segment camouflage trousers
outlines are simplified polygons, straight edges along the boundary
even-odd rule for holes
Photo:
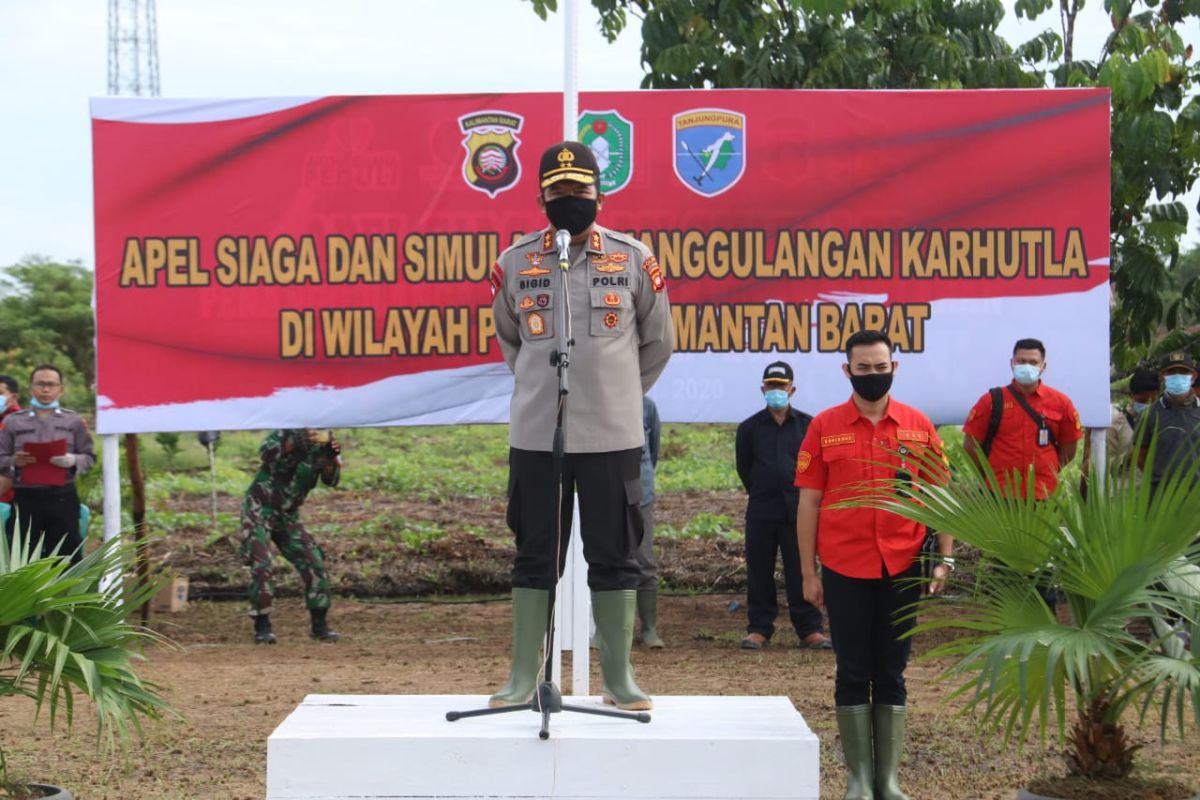
[[[298,512],[287,513],[264,507],[256,503],[246,502],[243,506],[241,519],[243,539],[241,550],[242,559],[251,569],[249,599],[252,616],[270,613],[274,594],[272,575],[273,558],[269,543],[273,541],[282,554],[299,573],[305,587],[305,602],[308,609],[328,609],[331,605],[330,588],[324,562],[324,554],[301,523]]]

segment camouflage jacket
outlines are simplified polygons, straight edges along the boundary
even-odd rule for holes
[[[336,486],[340,478],[340,467],[337,457],[330,448],[322,444],[313,444],[308,441],[306,430],[302,429],[274,430],[267,437],[260,448],[261,465],[246,495],[248,501],[286,513],[296,512],[319,480],[329,486]]]

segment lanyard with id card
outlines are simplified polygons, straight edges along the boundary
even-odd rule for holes
[[[1036,437],[1038,447],[1057,446],[1056,438],[1048,426],[1045,418],[1034,410],[1023,396],[1010,385],[1008,389],[1016,401],[1038,426]]]

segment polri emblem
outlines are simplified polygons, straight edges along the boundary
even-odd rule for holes
[[[537,312],[530,312],[527,316],[527,325],[530,335],[535,336],[539,336],[545,333],[545,321],[541,314]]]
[[[633,123],[619,115],[615,110],[603,111],[586,110],[580,114],[578,125],[578,141],[591,149],[599,167],[599,191],[609,194],[619,191],[630,182],[633,166]]]
[[[621,303],[621,299],[619,295],[615,293],[607,293],[603,298],[604,304],[610,306],[619,306]]]
[[[619,318],[617,312],[609,312],[604,315],[603,322],[608,329],[616,328],[619,322]]]
[[[722,109],[693,109],[673,116],[673,163],[676,176],[690,190],[702,196],[709,197],[719,195],[734,186],[744,174],[746,161],[746,118],[744,114]]]
[[[462,143],[467,152],[463,165],[463,175],[466,182],[471,188],[487,193],[491,198],[515,185],[520,175],[520,164],[515,153],[521,142],[517,136],[523,124],[523,118],[519,115],[504,111],[489,110],[472,113],[459,118],[459,122],[465,137]]]

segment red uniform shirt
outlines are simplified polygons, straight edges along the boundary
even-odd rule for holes
[[[1057,449],[1053,444],[1038,446],[1038,426],[1027,412],[1017,403],[1011,392],[1020,390],[1015,384],[1002,390],[1003,406],[1001,419],[988,458],[1001,490],[1007,493],[1012,485],[1018,496],[1025,497],[1025,475],[1033,464],[1037,499],[1044,499],[1052,493],[1057,485],[1060,467]],[[1033,392],[1024,396],[1032,409],[1043,417],[1058,444],[1064,445],[1080,440],[1083,434],[1078,412],[1065,394],[1040,382]],[[991,392],[983,395],[970,411],[962,431],[982,444],[986,438],[992,412]]]
[[[897,575],[910,568],[925,538],[925,526],[888,512],[865,507],[837,509],[828,507],[852,496],[867,484],[897,477],[898,469],[915,474],[928,472],[915,457],[902,455],[902,448],[916,454],[942,454],[942,444],[931,421],[919,411],[890,398],[885,415],[876,425],[862,415],[852,399],[822,412],[811,422],[797,458],[795,486],[823,491],[817,525],[817,552],[822,564],[842,575],[863,579],[882,578],[884,564],[889,575]]]
[[[4,419],[8,416],[21,410],[19,405],[0,409],[0,429],[4,428]],[[15,493],[13,489],[9,489],[8,491],[0,495],[0,502],[8,503],[12,503],[14,498]]]

